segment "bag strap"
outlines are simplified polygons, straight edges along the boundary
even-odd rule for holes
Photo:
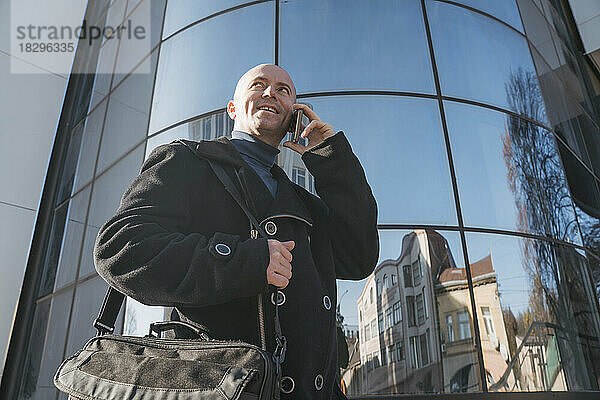
[[[117,290],[111,287],[109,287],[100,310],[98,317],[94,320],[93,325],[97,330],[99,336],[113,333],[117,317],[125,297],[126,296]]]

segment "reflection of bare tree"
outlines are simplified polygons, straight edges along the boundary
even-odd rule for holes
[[[567,241],[576,236],[577,227],[570,196],[554,138],[552,134],[533,124],[513,116],[508,116],[503,141],[503,154],[508,171],[507,176],[510,188],[513,193],[518,213],[518,227],[521,231],[535,233]],[[579,297],[574,293],[586,293],[584,281],[568,279],[574,275],[579,276],[580,265],[572,254],[574,250],[539,240],[525,239],[522,243],[523,266],[530,279],[529,309],[513,320],[512,313],[505,313],[506,323],[516,334],[520,334],[535,322],[549,322],[564,327],[567,336],[565,354],[562,360],[569,372],[572,384],[584,389],[587,379],[579,377],[583,372],[581,361],[581,349],[578,342],[578,328],[588,324],[578,320],[575,310],[588,307],[590,303],[585,294]],[[531,116],[539,120],[544,110],[544,106],[535,73],[520,69],[513,73],[506,87],[509,104],[520,114]],[[511,341],[511,350],[515,348],[514,337]],[[574,305],[574,300],[583,302]]]

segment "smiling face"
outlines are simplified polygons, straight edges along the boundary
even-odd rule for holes
[[[277,147],[285,135],[293,113],[292,107],[296,99],[296,93],[294,85],[286,71],[276,65],[264,64],[253,68],[244,74],[237,84],[233,101],[228,102],[228,114],[234,121],[234,129],[248,133],[273,146]]]

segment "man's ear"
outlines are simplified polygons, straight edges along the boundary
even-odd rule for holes
[[[227,112],[229,116],[232,120],[235,120],[236,116],[234,101],[230,100],[227,105]]]

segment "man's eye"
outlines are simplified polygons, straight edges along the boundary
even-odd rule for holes
[[[263,86],[262,82],[256,82],[252,84],[251,87],[259,87]]]
[[[289,89],[288,89],[284,87],[280,88],[279,90],[287,94],[291,94],[290,93]]]

